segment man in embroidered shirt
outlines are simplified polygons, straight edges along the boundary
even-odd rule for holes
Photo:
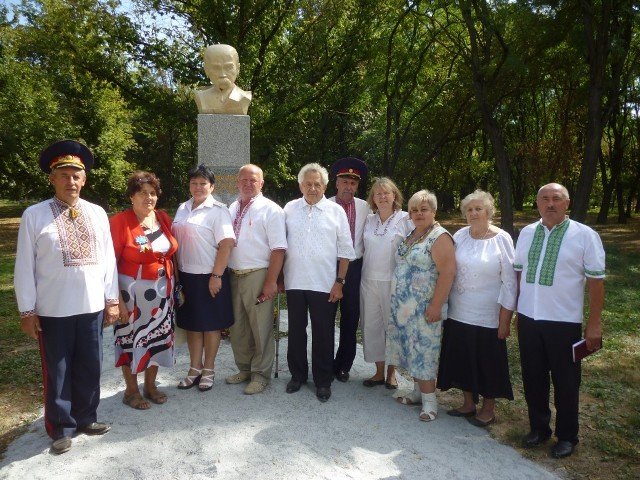
[[[262,392],[270,381],[275,352],[273,331],[273,299],[278,294],[277,279],[282,267],[287,246],[284,211],[274,202],[264,197],[261,192],[264,182],[262,168],[249,164],[240,168],[237,182],[239,197],[230,207],[236,239],[236,246],[232,251],[229,262],[231,273],[231,288],[235,322],[230,331],[233,353],[239,372],[226,378],[226,383],[233,384],[251,380],[244,390],[244,394],[254,394]]]
[[[100,377],[102,358],[102,326],[114,323],[118,316],[118,284],[115,258],[106,212],[100,207],[80,199],[80,192],[86,181],[86,172],[93,165],[93,156],[87,147],[79,142],[65,140],[52,144],[40,154],[40,167],[47,173],[56,193],[53,198],[27,208],[22,217],[19,228],[14,278],[14,284],[23,332],[40,342],[45,400],[45,427],[52,440],[52,453],[66,453],[71,447],[71,437],[78,433],[97,435],[106,433],[110,427],[106,424],[97,422],[96,412],[100,397]]]
[[[333,366],[334,373],[337,380],[344,382],[348,381],[350,370],[356,355],[356,335],[360,314],[360,289],[362,265],[362,259],[364,252],[363,232],[367,216],[371,211],[366,201],[355,197],[361,180],[366,186],[366,180],[368,169],[366,163],[356,158],[348,157],[336,161],[331,168],[332,173],[336,178],[336,196],[329,199],[336,202],[344,209],[348,219],[352,241],[357,259],[350,261],[343,289],[343,298],[339,301],[340,315],[340,339]]]
[[[519,286],[518,313],[518,333],[524,391],[529,413],[530,433],[523,438],[523,447],[530,448],[542,444],[551,436],[549,400],[550,393],[549,372],[553,383],[556,414],[555,434],[558,440],[551,450],[552,457],[559,458],[569,456],[578,442],[578,426],[579,388],[581,377],[580,363],[572,361],[572,345],[581,338],[583,315],[584,288],[586,283],[589,300],[589,315],[584,334],[588,350],[596,350],[600,345],[602,336],[601,315],[604,298],[605,255],[599,235],[589,227],[568,219],[565,214],[569,205],[568,190],[561,185],[553,183],[541,187],[536,198],[541,220],[524,228],[517,241],[514,267],[517,273]]]
[[[315,162],[302,167],[298,174],[299,187],[303,197],[285,204],[288,249],[284,266],[284,280],[287,297],[289,325],[287,360],[292,377],[286,388],[287,393],[296,393],[307,380],[308,374],[307,345],[307,324],[310,317],[312,334],[312,371],[317,397],[323,403],[331,397],[332,369],[334,348],[335,314],[335,302],[342,298],[343,286],[350,260],[355,258],[347,217],[343,209],[335,203],[328,200],[324,195],[328,182],[328,171]]]

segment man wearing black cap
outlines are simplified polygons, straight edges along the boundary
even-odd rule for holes
[[[50,450],[57,455],[71,449],[71,437],[76,434],[99,435],[106,433],[110,427],[106,424],[97,422],[96,412],[100,397],[100,377],[102,357],[102,325],[115,323],[118,316],[118,284],[116,264],[107,215],[101,207],[80,199],[80,192],[86,181],[86,172],[93,166],[93,155],[85,145],[71,140],[62,140],[51,145],[40,154],[40,168],[47,173],[55,191],[53,198],[27,208],[20,221],[14,277],[14,284],[23,332],[39,341],[42,364],[45,401],[45,427],[53,442]]]
[[[366,201],[355,197],[360,183],[366,184],[368,168],[364,161],[352,157],[348,157],[336,161],[331,168],[332,173],[336,178],[336,196],[329,199],[336,202],[344,208],[349,223],[356,259],[350,262],[346,278],[337,280],[343,282],[343,297],[340,301],[340,336],[339,347],[335,357],[333,368],[336,379],[342,382],[348,381],[350,370],[356,355],[356,335],[360,313],[360,291],[362,260],[364,250],[363,235],[364,226],[367,216],[371,211]]]

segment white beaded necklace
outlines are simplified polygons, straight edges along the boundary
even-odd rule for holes
[[[380,214],[378,211],[378,216],[377,225],[373,233],[374,233],[375,236],[385,236],[388,230],[389,225],[390,225],[392,220],[395,216],[397,214],[397,210],[393,212],[393,213],[387,220],[385,223],[384,231],[381,233],[379,233],[379,229],[382,225],[381,218],[380,219]]]

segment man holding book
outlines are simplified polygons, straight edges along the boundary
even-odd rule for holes
[[[567,188],[553,182],[540,188],[537,195],[537,206],[542,219],[523,228],[517,243],[514,266],[518,276],[519,291],[518,306],[518,333],[524,391],[528,408],[530,431],[523,439],[523,446],[530,449],[545,442],[551,437],[549,399],[550,393],[549,372],[554,388],[554,402],[556,410],[556,425],[555,434],[558,440],[551,450],[551,455],[556,459],[571,455],[578,440],[579,389],[581,378],[580,362],[573,362],[572,347],[582,336],[585,283],[589,300],[589,315],[584,333],[587,349],[592,352],[600,347],[602,336],[601,315],[604,299],[605,254],[600,237],[594,230],[565,216],[570,201]]]

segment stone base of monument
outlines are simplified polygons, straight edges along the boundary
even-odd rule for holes
[[[241,166],[250,162],[250,117],[246,115],[198,114],[198,163],[206,165],[212,169],[216,177],[214,197],[228,205],[237,198],[237,187],[236,182],[238,171]]]

